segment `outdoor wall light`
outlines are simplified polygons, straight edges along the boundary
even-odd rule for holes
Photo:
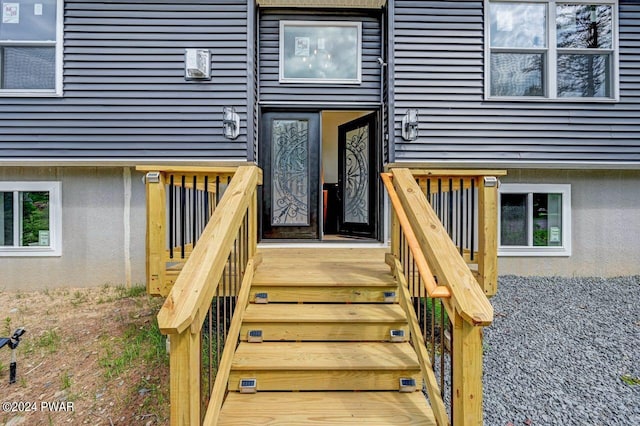
[[[236,112],[234,107],[223,107],[223,126],[224,136],[228,139],[234,140],[238,137],[240,128],[240,117]]]
[[[185,80],[211,80],[210,51],[205,49],[185,49]]]
[[[402,120],[402,138],[407,141],[415,141],[418,137],[418,109],[409,109],[406,113]]]

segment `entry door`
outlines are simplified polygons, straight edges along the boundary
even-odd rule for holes
[[[376,118],[376,112],[365,116],[339,126],[338,132],[339,136],[338,144],[339,154],[339,196],[340,200],[339,229],[339,234],[376,238],[377,205],[376,138],[377,133]]]
[[[319,209],[319,117],[318,113],[298,112],[266,112],[261,116],[260,164],[263,170],[262,221],[262,238],[267,239],[319,239],[318,213]]]

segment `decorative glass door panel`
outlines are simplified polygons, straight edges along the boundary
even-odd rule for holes
[[[272,178],[271,182],[272,188],[272,207],[271,226],[306,226],[310,224],[309,212],[309,143],[308,132],[309,124],[307,120],[287,120],[273,119],[272,124],[272,151],[271,164]]]
[[[369,147],[370,143],[369,136],[369,125],[365,125],[346,132],[345,149],[345,173],[342,190],[344,195],[343,210],[344,221],[354,223],[363,223],[365,224],[369,222],[369,167]]]
[[[298,112],[266,112],[261,115],[261,134],[259,155],[260,165],[263,170],[262,205],[261,226],[263,239],[319,239],[318,216],[319,202],[319,117],[318,113]]]
[[[376,137],[377,133],[376,120],[376,112],[341,125],[338,129],[339,141],[339,197],[341,201],[341,209],[338,228],[340,234],[376,238],[377,222],[377,186]]]

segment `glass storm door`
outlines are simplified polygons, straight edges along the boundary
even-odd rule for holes
[[[339,175],[339,197],[341,201],[338,229],[340,234],[376,238],[377,196],[376,149],[376,112],[368,115],[342,125],[338,127]]]
[[[319,207],[319,117],[318,113],[268,112],[262,114],[260,152],[260,162],[263,172],[261,229],[263,239],[319,239],[318,215]]]

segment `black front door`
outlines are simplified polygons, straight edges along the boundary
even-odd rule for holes
[[[267,112],[262,114],[259,162],[263,170],[262,217],[261,221],[262,239],[319,239],[318,213],[319,209],[319,114],[306,112]]]
[[[339,221],[339,233],[342,234],[372,238],[376,238],[377,202],[377,160],[376,151],[377,140],[376,112],[365,116],[339,126],[338,131],[339,189],[340,206]]]

